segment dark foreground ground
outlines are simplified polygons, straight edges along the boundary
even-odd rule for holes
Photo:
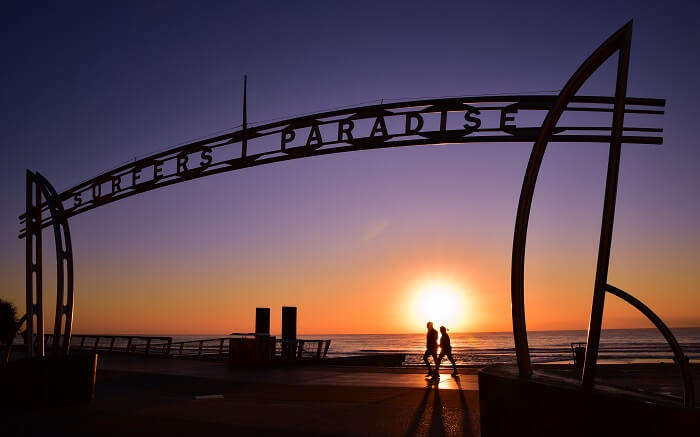
[[[396,369],[313,366],[299,368],[256,370],[232,370],[218,363],[119,356],[101,358],[95,400],[92,404],[38,409],[6,409],[0,412],[0,436],[159,435],[179,436],[246,435],[480,435],[478,389],[476,369],[463,369],[459,379],[444,374],[438,385],[427,385],[420,369]],[[652,365],[632,366],[600,366],[601,381],[628,388],[642,388],[678,396],[681,392],[680,379],[674,366]],[[564,375],[570,371],[570,365],[549,368]],[[696,387],[700,373],[695,365]]]
[[[123,357],[108,358],[101,363],[96,389],[96,400],[88,405],[34,409],[30,411],[20,409],[4,410],[1,415],[0,436],[25,435],[69,436],[84,435],[141,435],[198,436],[223,435],[479,435],[478,416],[478,394],[474,369],[457,379],[445,374],[438,385],[427,385],[421,370],[311,367],[259,371],[231,370],[217,363]]]
[[[40,409],[32,412],[8,411],[2,435],[53,435],[57,436],[94,435],[169,435],[173,436],[240,435],[479,435],[477,391],[468,391],[390,387],[318,386],[308,385],[234,384],[200,378],[131,374],[127,375],[111,375],[101,378],[99,396],[91,405]],[[222,394],[224,399],[194,399],[198,394]]]

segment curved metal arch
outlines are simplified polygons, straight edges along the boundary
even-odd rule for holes
[[[37,199],[43,195],[47,205],[54,231],[57,269],[57,280],[56,309],[52,350],[57,354],[65,354],[69,352],[72,327],[74,295],[74,279],[72,245],[70,230],[64,208],[55,189],[44,176],[37,172],[32,173],[28,171],[28,175],[32,180],[35,187]],[[38,315],[43,313],[43,303],[38,298],[33,311]],[[36,263],[41,271],[41,254],[37,253]],[[43,338],[43,325],[40,330]],[[61,326],[65,326],[61,335]],[[32,293],[29,288],[27,294]],[[41,234],[41,228],[37,231]]]
[[[587,58],[570,78],[547,114],[532,149],[525,174],[519,200],[514,231],[511,273],[511,303],[514,339],[516,355],[519,372],[522,377],[530,377],[532,370],[527,335],[524,304],[524,268],[526,241],[531,207],[538,174],[547,146],[554,134],[557,123],[576,93],[590,76],[608,59],[616,52],[620,51],[610,143],[610,153],[605,205],[596,278],[596,289],[594,293],[594,306],[600,301],[599,294],[605,295],[603,287],[598,285],[601,275],[601,262],[604,258],[605,263],[603,285],[606,281],[615,198],[617,182],[627,80],[627,75],[632,26],[631,20],[602,44]],[[591,353],[597,358],[597,344],[599,340],[600,328],[599,321],[597,338],[591,338],[591,334],[595,329],[592,313],[586,357],[587,366],[584,366],[584,379],[592,383],[591,364]],[[602,316],[602,303],[599,311]]]
[[[679,365],[684,386],[684,405],[689,408],[693,408],[695,403],[695,398],[694,385],[692,375],[692,370],[690,366],[688,357],[684,354],[680,345],[671,331],[659,317],[648,307],[642,302],[628,293],[620,289],[609,284],[606,284],[605,290],[627,302],[637,309],[649,319],[661,333],[664,337],[669,345],[674,355],[675,360]]]
[[[411,146],[499,142],[534,142],[537,138],[539,127],[518,127],[515,115],[520,111],[542,111],[550,109],[558,97],[553,95],[514,95],[510,96],[481,96],[416,100],[355,107],[318,113],[252,126],[245,125],[243,129],[175,147],[128,163],[84,181],[60,193],[59,200],[65,203],[65,215],[70,217],[127,197],[173,184],[224,172],[299,158],[354,151]],[[609,126],[558,126],[548,141],[608,143],[611,139]],[[574,114],[582,112],[614,112],[609,106],[616,103],[615,98],[607,96],[576,96],[564,110]],[[626,113],[659,115],[664,113],[665,99],[627,98],[624,102]],[[640,144],[662,144],[662,137],[649,134],[664,132],[659,127],[628,126],[622,142]],[[178,169],[155,176],[155,170],[168,165]],[[373,122],[376,127],[369,134],[359,125]],[[306,139],[306,144],[292,144],[287,140],[291,138]],[[483,123],[479,117],[489,112],[495,115]],[[51,217],[44,217],[42,228],[51,225]],[[465,117],[455,128],[454,116]],[[398,123],[386,126],[390,116]],[[320,136],[304,135],[309,129]],[[20,216],[20,223],[25,222],[26,214]],[[179,172],[180,164],[188,168]],[[22,228],[20,238],[26,235]]]

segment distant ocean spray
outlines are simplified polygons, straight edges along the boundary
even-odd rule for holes
[[[407,365],[417,365],[422,363],[422,356],[425,346],[425,334],[333,334],[327,335],[302,335],[301,339],[332,339],[328,357],[334,357],[383,353],[407,353]],[[666,362],[672,362],[672,353],[665,340],[657,330],[653,329],[626,329],[604,330],[602,334],[599,362],[604,363]],[[501,363],[513,363],[515,359],[512,332],[472,333],[456,333],[450,333],[454,357],[460,365],[481,365]],[[533,363],[549,363],[568,362],[572,361],[571,342],[586,342],[586,331],[566,330],[568,331],[532,331],[527,334]],[[700,328],[676,328],[672,330],[687,356],[693,361],[700,361]],[[174,341],[206,338],[206,336],[174,336]]]

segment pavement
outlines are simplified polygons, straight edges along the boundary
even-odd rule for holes
[[[222,363],[204,361],[112,355],[100,358],[95,398],[91,404],[32,409],[6,409],[0,413],[0,434],[4,436],[156,435],[199,436],[204,434],[247,435],[409,435],[480,435],[477,374],[471,369],[455,379],[445,373],[438,383],[427,382],[421,369],[353,367],[335,367],[320,365],[262,369],[230,369]]]
[[[129,355],[113,355],[105,357],[100,357],[98,366],[100,370],[111,372],[130,372],[179,376],[186,376],[246,383],[258,383],[292,385],[356,386],[361,387],[391,387],[424,388],[429,385],[425,375],[426,370],[422,368],[399,368],[311,365],[292,367],[279,367],[263,369],[231,369],[225,363],[200,360],[153,358]],[[440,382],[430,382],[431,385],[442,390],[478,390],[477,374],[474,369],[462,370],[463,374],[456,379],[451,376],[449,369],[442,368]]]

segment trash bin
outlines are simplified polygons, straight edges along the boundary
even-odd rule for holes
[[[577,376],[581,377],[583,369],[585,358],[586,343],[571,343],[571,348],[572,352]]]
[[[267,365],[271,363],[273,359],[275,350],[276,337],[272,336],[258,335],[253,337],[229,338],[229,365],[239,367],[253,366],[257,367]]]

